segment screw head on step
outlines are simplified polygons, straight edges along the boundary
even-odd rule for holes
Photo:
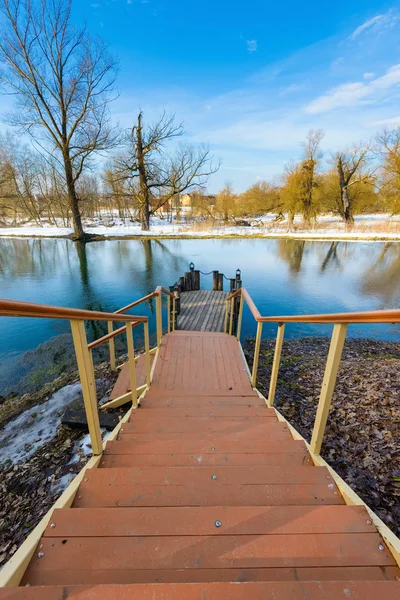
[[[221,527],[222,523],[220,521],[216,521],[215,524],[215,525],[217,528]]]
[[[216,475],[212,475],[212,479],[215,480],[217,479],[217,476]]]
[[[215,447],[212,447],[211,450],[214,451],[215,451]]]

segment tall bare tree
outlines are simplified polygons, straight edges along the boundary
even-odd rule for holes
[[[33,136],[42,149],[57,157],[64,177],[74,229],[74,239],[85,239],[76,184],[85,168],[89,166],[94,153],[108,149],[115,144],[116,134],[110,123],[109,104],[113,98],[116,69],[115,62],[101,39],[91,37],[85,28],[76,29],[71,22],[71,0],[0,0],[0,12],[3,18],[3,27],[0,33],[0,60],[3,65],[0,79],[7,92],[15,96],[17,100],[17,110],[10,118],[10,122]]]
[[[308,132],[306,141],[302,144],[304,148],[304,157],[301,166],[300,188],[299,192],[303,216],[306,226],[310,225],[312,220],[315,220],[317,212],[314,200],[314,193],[316,186],[316,170],[319,162],[322,157],[322,152],[320,148],[320,144],[324,136],[323,130],[314,130],[312,129]]]
[[[386,201],[388,208],[394,213],[400,213],[400,126],[392,130],[384,130],[377,136],[378,150],[379,154],[383,157],[383,162],[380,175],[380,189]]]
[[[337,204],[338,212],[347,226],[351,226],[354,221],[353,207],[355,198],[351,193],[351,188],[357,184],[362,183],[369,184],[374,181],[375,177],[376,168],[369,169],[371,148],[371,144],[360,144],[347,151],[335,153],[334,160],[339,182],[340,194]]]
[[[166,144],[184,134],[183,124],[176,124],[174,116],[168,116],[164,113],[155,124],[143,127],[143,113],[139,112],[137,123],[132,129],[128,137],[127,143],[128,147],[127,152],[116,160],[116,169],[119,174],[119,179],[124,182],[127,189],[126,193],[134,198],[139,212],[142,229],[146,231],[150,229],[150,216],[170,201],[176,195],[194,189],[202,188],[206,183],[209,176],[220,168],[212,164],[212,157],[209,150],[205,147],[179,146],[174,150],[166,151]]]

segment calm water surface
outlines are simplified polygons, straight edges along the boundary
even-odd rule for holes
[[[42,239],[0,239],[0,296],[12,299],[88,309],[112,311],[154,290],[158,283],[169,287],[187,268],[191,260],[202,272],[218,269],[233,278],[237,267],[241,269],[243,282],[263,315],[291,314],[396,308],[400,307],[400,247],[399,243],[321,242],[290,240],[235,239],[230,240],[113,240],[93,243],[83,246],[66,240]],[[51,320],[0,318],[0,360],[9,360],[53,337],[70,329],[67,322]],[[400,340],[399,325],[360,325],[349,327],[349,335],[379,339]],[[287,337],[330,334],[329,326],[292,325],[287,327]],[[242,334],[249,336],[255,333],[255,324],[249,312],[245,309]],[[135,314],[152,314],[151,327],[154,332],[154,305],[141,306]],[[275,335],[275,326],[264,327],[265,336]],[[202,288],[211,288],[210,277],[202,277]]]

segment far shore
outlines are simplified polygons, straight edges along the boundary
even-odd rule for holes
[[[152,218],[150,231],[143,231],[139,223],[127,218],[121,219],[113,215],[84,220],[85,232],[93,236],[91,241],[145,239],[290,239],[318,241],[400,241],[400,217],[385,213],[356,215],[353,228],[347,229],[339,217],[334,215],[321,215],[313,228],[304,228],[300,217],[296,217],[292,227],[289,231],[287,220],[277,222],[275,214],[267,214],[240,225],[229,223],[225,225],[197,220],[175,221],[170,223],[164,219]],[[69,227],[54,226],[44,222],[42,226],[32,223],[27,223],[22,226],[14,227],[0,227],[0,238],[46,238],[67,239],[72,237],[73,230]]]

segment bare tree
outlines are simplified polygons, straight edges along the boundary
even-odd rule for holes
[[[120,180],[125,182],[126,194],[132,196],[136,202],[143,230],[150,230],[150,217],[163,206],[171,201],[173,197],[194,188],[198,189],[203,187],[211,174],[217,171],[219,167],[212,164],[212,157],[209,150],[204,147],[195,148],[181,145],[174,151],[166,151],[165,147],[168,142],[183,135],[184,129],[182,124],[176,124],[174,116],[169,117],[164,113],[155,124],[143,128],[143,113],[139,112],[137,123],[132,129],[128,137],[128,151],[116,160],[116,168],[119,173]]]
[[[299,195],[302,206],[302,211],[305,224],[309,226],[312,220],[316,218],[317,211],[313,200],[314,192],[316,185],[316,170],[319,162],[322,157],[322,152],[320,148],[320,144],[324,136],[324,132],[320,129],[316,130],[311,129],[307,135],[306,141],[302,144],[304,148],[304,158],[300,166],[301,171]]]
[[[17,110],[10,119],[11,123],[33,136],[42,149],[57,157],[64,177],[74,228],[74,239],[82,240],[86,237],[83,230],[76,183],[95,152],[106,150],[113,146],[116,140],[115,130],[110,125],[109,104],[113,98],[116,71],[115,62],[108,54],[107,49],[102,40],[90,37],[85,28],[75,29],[71,23],[71,0],[1,0],[0,10],[4,23],[0,36],[0,60],[3,65],[0,80],[7,91],[17,98]]]
[[[384,130],[377,136],[378,152],[383,158],[383,162],[380,175],[380,189],[386,201],[387,205],[393,213],[400,213],[400,127],[390,130]]]
[[[337,205],[339,214],[347,226],[351,226],[354,221],[353,207],[355,198],[351,193],[351,187],[359,183],[369,183],[373,182],[375,178],[374,174],[377,169],[367,169],[370,161],[371,144],[361,144],[348,151],[335,153],[334,160],[339,182],[340,194]]]

